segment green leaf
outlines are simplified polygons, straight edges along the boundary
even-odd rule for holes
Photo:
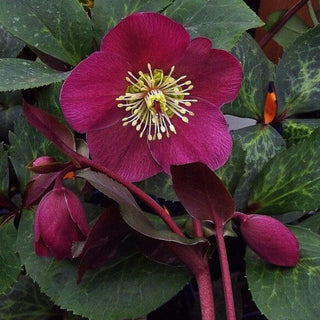
[[[256,119],[261,121],[264,117],[264,108],[269,82],[273,80],[273,76],[274,68],[271,62],[267,58],[255,40],[248,34],[244,34],[244,35],[234,48],[232,49],[232,53],[238,58],[242,65],[243,71],[243,79],[240,91],[236,99],[231,103],[223,107],[223,111],[225,114],[229,114],[237,116]]]
[[[249,29],[263,25],[263,23],[255,13],[241,0],[181,0],[175,2],[165,10],[165,14],[177,21],[183,23],[186,28],[190,33],[192,37],[204,36],[210,38],[213,42],[214,47],[229,50],[234,46],[244,32]]]
[[[299,225],[300,226],[304,228],[308,229],[315,233],[320,234],[320,217],[319,210],[315,211],[317,212],[312,212],[310,217],[307,217],[309,218],[303,220]]]
[[[245,161],[244,173],[240,179],[234,193],[234,198],[236,202],[236,206],[238,210],[246,209],[247,202],[254,179],[266,163],[279,152],[285,148],[285,142],[275,129],[270,126],[265,126],[257,125],[238,130],[233,132],[234,140],[239,142],[242,146],[242,149],[246,152]]]
[[[0,59],[0,72],[1,76],[0,83],[0,91],[11,91],[31,88],[38,87],[46,85],[64,80],[67,76],[69,72],[59,72],[52,69],[41,63],[27,60],[10,58]]]
[[[25,45],[26,44],[22,41],[14,37],[9,33],[5,30],[2,24],[0,24],[0,58],[4,58],[15,57],[18,55]]]
[[[286,141],[287,145],[287,146],[291,146],[299,142],[304,139],[308,138],[312,133],[315,129],[320,127],[320,119],[287,119],[282,123],[283,129],[283,133],[282,135]]]
[[[15,124],[14,131],[9,133],[9,140],[10,144],[9,149],[9,157],[14,169],[21,187],[21,191],[23,191],[26,184],[32,175],[30,171],[26,169],[26,165],[31,161],[40,156],[49,155],[54,157],[58,160],[64,161],[64,157],[61,153],[55,146],[33,127],[22,117],[20,117]]]
[[[2,294],[16,281],[21,270],[21,264],[18,256],[16,252],[16,245],[17,231],[12,221],[4,225],[0,226],[0,244],[1,242],[0,251],[0,268],[1,272],[0,283],[0,294]]]
[[[306,229],[298,227],[291,227],[300,244],[300,257],[298,265],[294,268],[284,268],[272,266],[264,262],[250,250],[247,251],[246,258],[246,268],[250,291],[256,304],[262,313],[266,316],[268,320],[295,320],[318,319],[320,308],[318,297],[320,282],[320,255],[319,251],[320,243],[320,236]]]
[[[66,123],[66,122],[63,115],[62,110],[59,99],[60,99],[60,92],[62,84],[62,82],[55,82],[57,83],[52,83],[51,85],[40,88],[38,93],[37,100],[37,105],[40,109],[44,110],[53,115],[62,123]]]
[[[0,144],[0,178],[1,176],[0,183],[0,193],[2,193],[6,195],[8,194],[9,184],[9,179],[8,160],[8,152],[5,150],[3,141]]]
[[[156,175],[143,181],[136,183],[137,186],[144,191],[148,193],[164,199],[166,200],[177,201],[178,199],[173,189],[172,182],[172,180],[170,176],[164,173],[160,173]]]
[[[158,1],[150,0],[111,0],[107,1],[103,0],[95,0],[94,4],[94,8],[92,10],[92,21],[96,40],[99,44],[104,35],[113,27],[123,18],[132,13],[138,11],[154,11],[158,12],[162,10],[172,2],[172,0],[156,0]]]
[[[288,47],[278,65],[276,70],[275,85],[277,95],[278,109],[278,115],[284,113],[287,117],[294,114],[314,111],[320,109],[320,60],[319,56],[320,36],[320,24],[295,40],[290,47]]]
[[[13,124],[16,119],[22,114],[22,96],[20,91],[14,91],[12,92],[0,92],[0,124],[1,122],[0,131],[0,140],[7,141],[8,135],[8,131],[13,128]]]
[[[80,4],[77,0],[62,1],[38,0],[28,0],[30,1],[18,0],[14,1],[8,0],[2,0],[0,3],[0,21],[9,32],[29,45],[47,54],[72,65],[75,65],[91,52],[92,48],[93,36],[91,22],[88,16]]]
[[[33,248],[33,216],[25,212],[20,223],[18,239],[19,253],[29,275],[40,284],[41,290],[49,296],[57,305],[94,320],[119,320],[135,318],[147,314],[174,296],[190,279],[190,274],[186,269],[165,266],[154,263],[141,256],[129,254],[95,271],[88,271],[80,284],[76,284],[77,274],[77,264],[67,260],[59,262],[49,258],[41,258],[35,255]]]
[[[277,155],[267,163],[263,169],[255,179],[249,201],[249,205],[258,205],[257,213],[272,214],[278,214],[295,211],[306,211],[315,210],[320,207],[320,199],[319,195],[320,183],[320,151],[319,147],[320,129],[316,129],[309,138],[285,150]]]
[[[233,195],[241,177],[244,173],[246,153],[243,149],[239,139],[233,139],[233,143],[232,152],[228,160],[225,165],[216,171],[215,172],[217,175],[223,182],[228,191]]]
[[[273,38],[276,42],[286,49],[294,40],[306,32],[309,28],[305,21],[296,15],[293,15],[288,21],[276,34]],[[288,10],[280,10],[272,13],[268,18],[264,27],[267,32],[270,31],[279,20]]]
[[[7,291],[5,295],[0,296],[0,319],[13,320],[27,319],[38,320],[48,320],[52,319],[54,306],[47,296],[41,294],[38,287],[29,277],[25,276],[20,276],[19,281],[15,283],[13,287]]]

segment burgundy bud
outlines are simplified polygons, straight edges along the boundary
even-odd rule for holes
[[[292,267],[297,265],[299,257],[299,244],[294,234],[282,223],[276,219],[269,216],[256,214],[248,215],[236,212],[235,217],[240,223],[240,230],[243,237],[250,248],[263,259],[272,264],[285,267]]]
[[[74,242],[82,241],[86,239],[89,231],[89,227],[84,210],[80,201],[74,193],[63,187],[53,189],[42,198],[36,212],[34,231],[34,245],[36,254],[40,256],[49,256],[53,255],[58,261],[66,258],[72,258],[72,247]]]
[[[54,157],[48,156],[42,156],[30,162],[27,166],[27,168],[33,172],[40,174],[55,172],[59,171],[65,168],[68,164],[61,163],[56,161]]]

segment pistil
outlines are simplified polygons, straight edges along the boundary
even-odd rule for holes
[[[184,81],[187,76],[182,76],[177,79],[172,78],[175,67],[172,67],[168,75],[164,75],[163,70],[159,69],[152,70],[151,65],[148,64],[149,73],[138,72],[139,77],[134,76],[129,70],[126,81],[130,83],[124,95],[119,96],[116,100],[122,102],[118,104],[118,108],[126,108],[124,109],[132,114],[122,119],[123,126],[130,124],[136,128],[136,130],[140,132],[139,137],[142,138],[146,132],[148,141],[161,140],[164,134],[168,139],[171,133],[176,134],[176,129],[171,120],[175,116],[179,117],[184,123],[189,123],[189,116],[194,116],[194,113],[188,109],[196,99],[187,99],[193,86],[190,80]]]

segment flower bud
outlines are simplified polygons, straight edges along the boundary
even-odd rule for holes
[[[297,265],[299,257],[299,244],[294,234],[281,222],[269,216],[255,214],[247,215],[240,213],[236,213],[236,218],[240,223],[240,230],[243,237],[250,248],[263,259],[270,263],[278,266],[291,267]]]
[[[86,239],[89,231],[89,227],[82,204],[76,195],[69,190],[63,187],[54,189],[45,195],[41,201],[36,211],[34,231],[34,245],[36,254],[40,256],[49,256],[53,255],[58,261],[66,258],[72,258],[72,247],[74,242],[82,241]]]
[[[48,156],[42,156],[30,162],[27,166],[27,168],[33,172],[40,174],[55,172],[59,171],[65,168],[67,164],[61,163],[56,161],[54,157]]]

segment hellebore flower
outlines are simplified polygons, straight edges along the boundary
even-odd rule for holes
[[[240,230],[242,235],[249,247],[263,259],[272,264],[285,267],[292,267],[297,265],[299,257],[299,245],[298,241],[292,232],[281,222],[269,216],[256,214],[248,215],[239,212],[235,212],[235,217],[240,223]]]
[[[85,240],[89,231],[89,227],[84,210],[79,199],[69,190],[63,187],[54,189],[45,195],[41,201],[36,211],[34,231],[34,242],[35,252],[40,256],[49,256],[53,255],[56,259],[61,260],[67,258],[72,258],[72,246],[74,242]]]
[[[108,167],[130,181],[139,181],[162,171],[170,173],[170,166],[199,161],[205,163],[213,170],[223,165],[230,154],[232,144],[225,119],[219,108],[224,104],[234,99],[239,91],[242,75],[240,63],[226,51],[213,49],[209,39],[200,37],[192,40],[183,26],[160,14],[148,12],[131,14],[114,27],[102,40],[100,51],[92,54],[75,67],[64,83],[60,97],[63,113],[68,122],[75,130],[87,134],[87,140],[92,159]]]

